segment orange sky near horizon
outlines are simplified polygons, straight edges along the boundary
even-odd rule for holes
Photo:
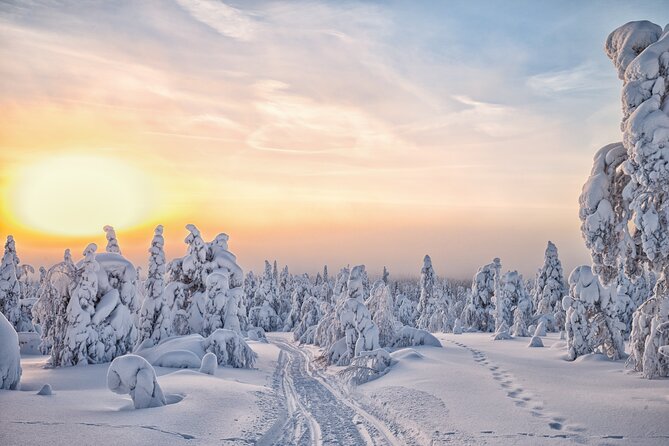
[[[578,196],[597,148],[619,137],[619,82],[600,48],[605,35],[583,46],[584,61],[564,61],[565,67],[532,67],[533,50],[510,43],[512,57],[476,62],[426,43],[441,37],[458,46],[446,30],[416,30],[413,43],[401,43],[402,15],[374,4],[313,2],[297,8],[275,3],[240,7],[194,0],[170,2],[130,2],[111,7],[102,2],[56,8],[0,6],[0,109],[0,238],[13,233],[22,261],[47,266],[59,260],[66,247],[77,257],[89,241],[105,247],[103,225],[115,226],[123,253],[143,267],[155,224],[164,224],[168,258],[184,255],[185,224],[196,224],[208,241],[221,231],[230,234],[230,246],[244,269],[261,270],[263,259],[276,259],[296,272],[316,272],[326,263],[333,271],[346,264],[366,263],[371,274],[379,274],[385,264],[396,276],[419,275],[423,254],[431,254],[438,274],[469,279],[477,267],[500,256],[504,269],[517,269],[529,276],[540,266],[547,240],[555,241],[567,270],[589,260],[579,231]]]

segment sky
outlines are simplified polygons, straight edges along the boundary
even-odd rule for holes
[[[13,233],[22,262],[51,265],[70,247],[77,258],[89,241],[104,247],[104,224],[115,226],[123,254],[143,266],[155,225],[164,224],[168,259],[184,255],[185,224],[194,223],[208,240],[222,231],[230,235],[230,247],[243,268],[259,270],[264,259],[275,259],[297,273],[363,263],[375,275],[385,264],[395,276],[419,275],[423,254],[430,254],[437,274],[457,278],[470,278],[478,267],[500,256],[503,268],[531,276],[541,264],[547,240],[555,242],[567,271],[590,260],[579,232],[578,197],[597,148],[620,139],[620,82],[602,47],[609,32],[628,21],[647,19],[664,26],[669,16],[666,2],[564,1],[380,1],[376,2],[167,0],[163,1],[0,1],[0,238]]]

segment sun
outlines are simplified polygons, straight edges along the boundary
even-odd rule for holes
[[[29,229],[48,234],[66,236],[80,236],[97,234],[106,223],[121,230],[140,225],[148,220],[155,210],[154,189],[150,176],[136,167],[119,159],[103,156],[74,153],[49,157],[25,166],[13,175],[8,186],[5,204],[6,210],[17,223]]]

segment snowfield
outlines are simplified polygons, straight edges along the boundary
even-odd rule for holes
[[[248,341],[258,356],[255,370],[218,367],[214,377],[197,371],[156,367],[157,378],[168,404],[162,407],[134,410],[129,396],[113,394],[106,386],[107,364],[45,370],[46,356],[23,356],[21,391],[0,391],[0,443],[8,445],[41,445],[46,437],[54,445],[178,444],[281,445],[341,444],[345,445],[522,444],[656,445],[669,443],[669,383],[666,379],[648,380],[625,368],[623,361],[611,361],[597,354],[583,356],[574,362],[565,361],[566,345],[555,333],[542,338],[546,348],[528,348],[529,337],[493,342],[488,333],[436,334],[444,348],[421,346],[399,349],[391,354],[396,362],[383,377],[352,389],[344,385],[338,374],[345,367],[325,366],[319,348],[294,343],[291,333],[269,333],[267,343]],[[47,382],[53,388],[53,395],[35,395]]]

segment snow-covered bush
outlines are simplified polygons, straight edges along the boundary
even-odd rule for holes
[[[538,316],[547,315],[552,316],[545,318],[549,325],[547,328],[551,331],[558,331],[561,327],[557,325],[554,314],[557,302],[561,304],[562,299],[568,292],[561,263],[559,259],[557,247],[549,240],[545,253],[543,266],[538,271],[534,284],[533,293],[534,314]]]
[[[493,340],[506,340],[511,339],[510,331],[509,327],[506,322],[507,321],[503,321],[499,327],[498,326],[496,330],[492,337]]]
[[[350,365],[339,373],[340,378],[350,385],[360,385],[378,378],[386,374],[393,363],[391,356],[385,349],[375,349],[377,350],[363,352],[358,356],[352,359]]]
[[[400,348],[423,345],[438,347],[442,347],[441,342],[430,333],[424,330],[418,329],[412,327],[404,326],[398,331],[390,345],[393,348]]]
[[[20,361],[20,353],[19,342],[17,333],[12,325],[4,315],[0,312],[0,389],[11,390],[18,390],[20,386],[20,380],[22,372]]]
[[[218,359],[220,365],[228,365],[237,368],[252,368],[257,358],[257,354],[253,351],[237,332],[227,329],[217,329],[205,339],[205,351],[214,353]]]
[[[268,343],[265,332],[262,328],[258,327],[251,327],[247,332],[247,337],[249,340],[261,342],[266,343]]]
[[[117,394],[128,394],[131,396],[135,409],[140,409],[154,407],[158,407],[166,405],[166,401],[161,388],[158,384],[155,371],[151,364],[141,357],[136,355],[128,354],[130,355],[120,356],[113,360],[109,367],[107,374],[107,385],[108,389]]]
[[[474,276],[472,283],[472,287],[467,304],[464,309],[460,318],[464,326],[471,330],[487,332],[492,332],[495,328],[495,322],[493,297],[496,293],[498,286],[501,266],[499,258],[495,258],[493,262],[480,268]]]

